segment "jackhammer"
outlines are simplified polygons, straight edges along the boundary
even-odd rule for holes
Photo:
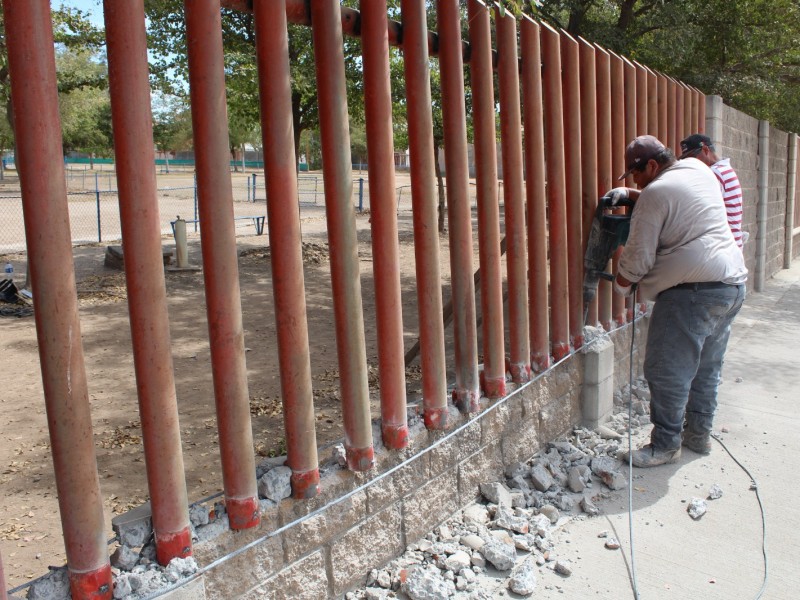
[[[596,294],[600,278],[613,281],[614,275],[605,271],[610,260],[618,247],[625,244],[629,235],[631,214],[635,203],[629,199],[623,199],[611,207],[609,197],[605,196],[599,199],[597,209],[592,223],[584,260],[584,268],[583,295],[584,309],[583,322],[585,326],[588,315],[589,306]],[[613,214],[608,211],[625,206],[632,207],[628,214]]]

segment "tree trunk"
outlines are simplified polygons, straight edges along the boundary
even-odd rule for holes
[[[437,181],[438,197],[438,232],[443,234],[446,230],[446,222],[445,218],[446,214],[446,198],[443,178],[439,161],[439,141],[434,137],[434,164]]]

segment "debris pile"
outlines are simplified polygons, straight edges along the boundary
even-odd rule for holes
[[[479,600],[493,598],[502,587],[519,596],[531,596],[540,581],[548,581],[547,586],[557,588],[559,579],[572,576],[573,565],[558,553],[553,536],[554,532],[572,519],[599,515],[596,503],[614,491],[624,489],[628,483],[617,454],[624,447],[629,421],[627,412],[619,412],[606,425],[594,430],[577,427],[568,438],[549,443],[544,451],[529,461],[507,465],[503,481],[485,482],[480,485],[481,501],[465,508],[419,541],[408,546],[405,553],[382,569],[374,569],[369,576],[365,587],[348,593],[347,600],[374,600],[396,598],[418,600],[458,598]],[[649,422],[649,397],[645,398],[646,385],[634,384],[636,413],[629,423],[635,429]],[[604,531],[604,546],[611,550],[619,549],[619,542]]]

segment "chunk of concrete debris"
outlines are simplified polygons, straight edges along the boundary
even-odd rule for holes
[[[527,518],[517,516],[509,510],[501,505],[498,509],[494,524],[498,527],[514,532],[524,534],[529,532],[529,522]]]
[[[440,600],[443,598],[448,598],[456,593],[454,582],[443,579],[440,570],[431,564],[425,567],[419,566],[409,569],[402,587],[403,592],[407,594],[412,600]]]
[[[258,481],[258,496],[278,502],[291,496],[291,476],[292,472],[290,468],[285,466],[279,466],[265,473]]]
[[[535,464],[531,469],[530,477],[534,486],[538,491],[545,492],[554,484],[554,480],[545,467],[540,464]]]
[[[463,519],[466,524],[472,524],[483,525],[489,522],[490,518],[487,508],[483,505],[477,504],[473,504],[463,509]]]
[[[558,509],[554,506],[548,504],[543,506],[539,509],[540,513],[544,515],[549,519],[552,524],[555,524],[558,520],[560,516]]]
[[[197,504],[190,506],[189,515],[192,526],[197,527],[209,524],[209,512],[207,508],[200,504]]]
[[[531,562],[526,561],[513,570],[510,577],[508,585],[509,589],[514,593],[523,596],[529,596],[534,592],[537,583],[535,567]]]
[[[50,600],[54,598],[69,598],[70,592],[68,574],[66,568],[54,569],[46,576],[33,582],[29,588],[27,596],[28,600]]]
[[[151,510],[150,503],[146,502],[140,506],[133,509],[125,513],[112,518],[112,528],[118,538],[120,544],[133,548],[143,546],[150,537],[152,533]]]
[[[571,576],[572,572],[571,562],[564,560],[558,560],[555,562],[554,571],[557,573],[565,577]]]
[[[508,479],[513,479],[516,477],[527,477],[530,471],[530,467],[525,463],[521,462],[517,462],[505,468],[505,474]]]
[[[579,504],[584,513],[590,516],[595,516],[599,514],[599,510],[597,506],[593,503],[590,497],[584,496],[581,500]]]
[[[470,534],[461,537],[459,541],[461,545],[465,546],[469,548],[474,551],[479,551],[486,542],[479,536],[474,534]]]
[[[453,554],[447,557],[444,562],[445,567],[452,572],[457,573],[471,565],[471,556],[462,550],[458,550]]]
[[[614,536],[610,536],[606,538],[605,544],[605,548],[612,550],[616,550],[620,548],[620,543]]]
[[[134,551],[130,547],[122,545],[117,548],[112,555],[110,561],[111,565],[124,571],[131,571],[136,565],[139,559],[139,553]]]
[[[701,499],[697,498],[692,498],[687,508],[687,512],[688,512],[692,519],[697,520],[701,518],[707,511],[707,505],[705,501]]]
[[[492,537],[481,549],[480,552],[484,558],[496,568],[501,571],[506,571],[512,569],[517,559],[516,549],[512,541],[511,545],[502,542]]]
[[[611,472],[603,472],[600,477],[604,484],[612,490],[616,490],[624,488],[627,486],[628,482],[625,476],[620,471],[613,471]]]
[[[395,593],[390,590],[379,588],[371,588],[367,587],[365,591],[365,600],[389,600],[397,597],[396,596]]]
[[[596,430],[602,439],[613,440],[621,440],[623,436],[612,429],[603,425],[599,425]]]
[[[586,483],[582,474],[581,468],[578,466],[574,466],[569,469],[567,483],[568,488],[574,493],[581,493],[586,487]]]
[[[707,499],[714,500],[721,498],[723,494],[722,488],[717,484],[713,484],[710,489]]]
[[[503,484],[499,482],[494,482],[490,483],[480,483],[480,491],[484,498],[493,504],[504,505],[510,507],[512,506],[512,496],[510,490]]]

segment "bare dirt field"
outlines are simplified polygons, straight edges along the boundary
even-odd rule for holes
[[[0,401],[0,481],[3,490],[0,511],[0,546],[9,586],[13,587],[44,573],[49,565],[63,565],[65,560],[50,451],[33,317],[0,317],[0,369],[4,383]],[[82,333],[99,471],[109,535],[111,518],[149,499],[138,414],[124,273],[104,267],[105,243],[74,248]],[[218,451],[202,273],[198,272],[167,272],[166,280],[175,376],[189,499],[193,502],[223,490]],[[268,241],[266,235],[237,237],[250,401],[255,450],[258,456],[282,455],[285,451]],[[330,445],[342,437],[329,265],[324,209],[302,211],[306,290],[318,442],[321,458],[330,455]],[[369,212],[357,215],[367,353],[369,363],[373,418],[379,415],[376,333]],[[416,288],[411,211],[399,211],[404,330],[407,350],[417,341]],[[446,235],[440,235],[444,302],[449,300],[449,258]],[[408,368],[408,399],[419,398],[418,361]],[[27,265],[25,253],[1,256],[14,264],[17,282],[24,280]],[[190,236],[190,264],[201,266],[199,236]],[[409,184],[408,175],[398,175],[397,187]],[[166,249],[174,245],[167,235],[162,241]],[[453,334],[446,332],[449,357]],[[5,186],[14,184],[8,177]]]

